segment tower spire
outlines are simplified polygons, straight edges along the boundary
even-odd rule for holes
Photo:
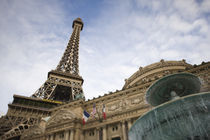
[[[44,84],[32,95],[32,97],[46,99],[62,101],[71,101],[75,99],[82,98],[84,98],[84,96],[82,88],[83,80],[81,76],[79,76],[79,55],[78,57],[79,52],[79,48],[80,32],[83,28],[83,24],[82,19],[78,18],[74,20],[72,25],[73,31],[65,51],[60,61],[55,70],[50,71],[48,74],[48,78]]]
[[[79,18],[78,18],[74,20],[72,25],[73,31],[68,44],[66,49],[64,53],[62,58],[57,66],[56,70],[59,71],[68,73],[76,75],[79,75],[79,65],[78,54],[79,48],[80,32],[83,28],[83,23],[81,19]]]

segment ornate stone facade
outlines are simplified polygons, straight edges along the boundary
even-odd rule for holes
[[[82,87],[83,79],[79,75],[78,55],[79,39],[79,34],[83,27],[83,22],[78,18],[73,23],[74,29],[66,50],[62,59],[55,70],[48,73],[48,80],[30,97],[26,97],[14,95],[14,100],[12,104],[9,104],[9,109],[7,115],[0,118],[0,133],[1,139],[28,140],[128,140],[128,132],[135,120],[153,108],[145,102],[145,93],[150,85],[162,77],[171,74],[183,72],[188,72],[196,75],[202,80],[202,92],[210,91],[210,62],[203,62],[199,65],[191,65],[186,63],[185,60],[177,61],[162,61],[144,67],[140,67],[138,71],[134,73],[131,77],[125,80],[125,84],[121,90],[117,90],[87,101],[83,97]],[[92,112],[95,104],[96,110],[95,117],[90,116],[90,117],[84,126],[82,122],[83,111]],[[106,108],[106,119],[103,119],[102,110],[104,104]],[[67,97],[68,99],[63,98],[63,96]]]
[[[202,84],[202,92],[210,91],[210,62],[197,65],[199,66],[187,64],[184,60],[180,61],[162,61],[157,63],[156,63],[140,69],[129,78],[131,85],[130,83],[130,87],[127,81],[122,90],[111,93],[105,95],[91,100],[85,101],[84,99],[80,99],[64,105],[51,109],[52,114],[50,118],[46,123],[45,132],[36,135],[34,139],[53,140],[118,140],[116,139],[124,140],[128,140],[128,131],[129,129],[138,117],[152,109],[145,101],[144,96],[147,89],[151,84],[160,78],[164,76],[169,74],[183,72],[187,72],[192,73],[200,77]],[[84,126],[82,123],[82,111],[85,110],[90,113],[93,108],[93,104],[95,104],[98,111],[95,118],[91,116],[88,121]],[[101,109],[104,103],[106,107],[107,120],[102,119]],[[139,72],[143,72],[139,74]],[[26,139],[24,136],[24,140]]]

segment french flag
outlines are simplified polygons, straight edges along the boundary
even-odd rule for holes
[[[103,117],[106,121],[106,113],[105,108],[106,110],[104,103],[103,105],[103,110],[102,108],[103,115]]]
[[[84,110],[83,115],[83,124],[84,126],[90,116],[90,114]]]

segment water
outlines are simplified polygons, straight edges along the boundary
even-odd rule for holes
[[[205,93],[200,93],[187,96],[171,101],[165,103],[158,106],[138,119],[131,128],[129,132],[129,140],[206,140],[210,139],[210,91]]]

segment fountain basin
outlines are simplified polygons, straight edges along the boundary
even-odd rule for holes
[[[155,108],[139,118],[133,125],[129,131],[129,139],[132,140],[208,140],[210,137],[210,92],[206,92],[204,93],[198,93],[182,97],[178,99],[167,102],[156,107]]]
[[[179,97],[185,96],[191,94],[198,93],[200,90],[201,85],[200,81],[198,77],[190,73],[178,73],[176,74],[172,74],[164,77],[160,79],[151,85],[148,89],[146,93],[146,100],[150,105],[155,106],[159,105],[163,103],[167,102],[172,99],[171,92],[173,91]]]

